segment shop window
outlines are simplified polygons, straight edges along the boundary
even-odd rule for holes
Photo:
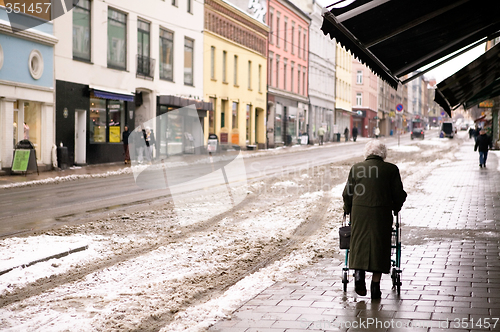
[[[237,129],[238,127],[238,102],[233,102],[232,107],[232,129]]]
[[[90,98],[90,143],[120,143],[124,125],[125,125],[125,102],[123,101],[102,99],[96,98]]]
[[[250,119],[251,115],[251,105],[246,105],[246,142],[248,143],[250,142],[251,134],[251,127],[250,129],[251,123]]]
[[[35,146],[36,154],[37,159],[40,159],[41,155],[41,103],[35,102],[24,102],[24,124],[18,124],[18,127],[23,128],[24,135],[23,138],[29,140]]]
[[[91,59],[91,9],[89,0],[80,0],[75,6],[73,10],[73,58],[88,61],[92,60]]]
[[[215,118],[216,110],[216,98],[210,97],[210,103],[212,103],[212,111],[208,111],[209,123],[209,133],[214,134],[215,134],[216,124]]]

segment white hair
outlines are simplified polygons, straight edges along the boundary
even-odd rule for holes
[[[385,159],[387,155],[387,149],[385,145],[378,140],[374,139],[375,140],[370,140],[365,146],[364,154],[365,160],[368,156],[373,155],[375,155],[380,157],[385,160]]]

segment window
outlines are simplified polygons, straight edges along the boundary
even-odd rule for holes
[[[280,81],[279,72],[279,68],[280,56],[278,55],[276,55],[276,87],[279,88],[279,79]]]
[[[73,58],[82,60],[91,61],[91,24],[90,20],[91,16],[90,0],[80,0],[75,6],[73,10]]]
[[[280,31],[280,14],[278,11],[276,21],[276,46],[279,47]]]
[[[356,93],[356,106],[362,106],[362,93]]]
[[[226,83],[227,83],[227,51],[223,51],[222,66],[222,81]]]
[[[233,102],[232,107],[232,129],[237,129],[238,127],[238,102]]]
[[[258,92],[262,92],[262,65],[259,64],[258,69]]]
[[[273,44],[273,40],[272,36],[274,32],[273,29],[273,22],[274,12],[272,8],[269,8],[270,13],[269,14],[269,20],[270,36],[269,40],[270,44]]]
[[[163,29],[160,29],[160,79],[168,80],[169,81],[173,81],[173,33]]]
[[[187,11],[188,13],[192,13],[193,12],[192,9],[193,9],[192,7],[193,3],[191,2],[194,0],[187,0]]]
[[[291,86],[290,88],[293,93],[294,91],[294,74],[295,62],[292,61],[291,64],[291,73],[290,82]]]
[[[234,85],[237,86],[238,84],[238,56],[236,55],[234,55]]]
[[[251,113],[251,105],[246,104],[246,142],[249,143],[250,141],[251,135],[250,137],[251,131],[251,127],[250,129],[251,123],[250,119]]]
[[[297,84],[297,93],[301,94],[300,93],[300,88],[301,72],[301,65],[298,65],[298,69]]]
[[[127,15],[110,8],[108,10],[108,52],[107,59],[108,67],[118,69],[126,70],[127,46],[127,36],[126,32],[127,26]]]
[[[216,50],[214,46],[211,46],[211,72],[210,76],[212,80],[215,80],[215,52]]]
[[[137,62],[137,74],[148,76],[151,76],[150,73],[150,23],[138,19],[138,28],[137,35],[138,39]]]
[[[221,128],[227,127],[226,126],[226,115],[227,105],[228,101],[226,100],[221,100]]]
[[[184,54],[184,84],[187,85],[191,85],[191,87],[194,83],[193,80],[193,55],[194,41],[190,39],[186,38],[185,37]]]
[[[90,102],[90,143],[121,143],[121,134],[125,125],[125,102],[118,100],[112,100],[96,98],[91,95]]]
[[[306,69],[304,66],[303,70],[303,74],[302,72],[303,77],[302,82],[303,80],[302,89],[302,93],[305,97],[306,93]]]
[[[287,25],[288,27],[288,19],[289,18],[285,17],[284,28],[284,50],[287,51],[287,41],[288,29]]]
[[[283,82],[284,80],[283,89],[286,90],[287,88],[287,61],[288,61],[285,57],[283,62],[284,64],[284,72],[283,70],[284,75],[284,79]]]
[[[292,21],[291,36],[291,53],[294,54],[295,54],[294,47],[295,31],[295,22]]]
[[[298,30],[298,44],[297,53],[299,58],[301,58],[301,46],[300,48],[301,40],[301,29],[303,28],[299,27]]]
[[[269,71],[268,69],[269,75],[269,86],[273,86],[273,68],[274,54],[273,52],[269,52]]]
[[[177,7],[178,5],[177,4],[177,0],[172,0],[171,2],[172,6],[173,6]]]
[[[251,90],[252,86],[252,62],[250,61],[248,61],[248,89]]]
[[[360,70],[357,71],[356,79],[356,83],[358,84],[362,84],[363,82],[363,72]]]
[[[209,124],[208,129],[209,129],[209,133],[214,134],[215,134],[215,127],[216,129],[215,123],[216,105],[216,98],[210,97],[210,103],[212,103],[212,111],[208,111]]]
[[[306,48],[307,40],[307,35],[305,30],[304,29],[303,40],[303,59],[306,60],[307,56],[306,58],[306,54],[307,46]]]

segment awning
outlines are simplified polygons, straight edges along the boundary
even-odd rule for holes
[[[129,102],[133,102],[135,97],[133,93],[122,92],[120,91],[112,91],[108,89],[104,88],[98,88],[93,86],[89,86],[89,88],[93,93],[95,97],[106,99],[116,100],[120,100]]]
[[[186,107],[194,104],[197,110],[209,111],[213,111],[213,106],[211,102],[208,102],[180,97],[171,95],[163,95],[158,97],[158,105],[165,105],[179,107]]]
[[[435,95],[435,100],[447,113],[451,115],[451,110],[463,105],[467,108],[487,99],[500,95],[500,45],[497,45],[468,65],[438,84]]]
[[[390,84],[396,89],[401,77],[482,39],[487,40],[500,30],[500,2],[488,0],[415,0],[411,1],[367,0],[357,0],[343,8],[333,8],[329,11],[325,11],[321,31],[335,39],[375,73]],[[339,1],[335,7],[341,6],[343,1]]]

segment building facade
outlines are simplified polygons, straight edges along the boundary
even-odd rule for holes
[[[274,147],[298,143],[300,134],[307,133],[308,115],[309,41],[309,31],[310,17],[290,1],[286,0],[270,0],[267,4],[266,22],[269,27],[268,60],[268,87],[267,124],[267,137],[268,147]]]
[[[336,100],[335,109],[335,123],[334,132],[342,136],[346,128],[352,133],[351,120],[351,116],[353,115],[352,106],[352,66],[353,58],[352,54],[343,47],[337,44],[336,53],[336,64],[335,89],[336,93],[335,102]]]
[[[51,169],[53,163],[52,152],[55,143],[54,74],[54,46],[58,41],[53,34],[53,25],[49,22],[38,25],[28,30],[19,31],[13,34],[8,15],[4,6],[4,2],[0,0],[0,169],[10,169],[12,165],[13,151],[18,142],[25,139],[29,140],[35,148],[38,167]]]
[[[378,91],[378,77],[368,68],[357,60],[352,60],[352,109],[354,113],[352,117],[352,124],[351,128],[357,127],[359,135],[363,137],[374,137],[375,128],[378,126],[378,109],[377,105]]]
[[[322,11],[322,6],[314,0],[302,0],[293,2],[308,13],[311,19],[310,29],[309,56],[309,104],[308,135],[310,143],[318,142],[318,136],[317,131],[322,126],[325,130],[324,141],[332,141],[337,137],[334,135],[335,115],[335,110],[336,44],[334,40],[325,37],[320,28],[323,22]]]
[[[80,0],[71,13],[58,18],[54,23],[54,33],[60,41],[55,48],[56,104],[56,141],[68,146],[70,161],[76,164],[88,164],[123,161],[123,151],[121,134],[126,124],[131,130],[146,126],[156,131],[155,157],[167,157],[171,147],[175,147],[175,152],[183,151],[183,147],[186,143],[186,136],[166,133],[172,126],[182,133],[189,125],[177,119],[170,119],[167,113],[172,110],[195,104],[202,122],[211,106],[203,101],[203,30],[204,4],[193,0],[183,1],[162,1],[146,0],[139,3],[114,0]],[[193,136],[197,146],[204,146],[203,134],[199,129]],[[167,121],[178,121],[170,126]]]
[[[205,63],[204,70],[204,91],[205,99],[210,101],[213,107],[205,121],[205,139],[209,133],[218,135],[221,145],[237,145],[243,148],[266,148],[267,74],[267,41],[269,30],[265,24],[251,17],[245,12],[231,4],[221,0],[206,0],[205,5],[205,21],[204,44]]]

